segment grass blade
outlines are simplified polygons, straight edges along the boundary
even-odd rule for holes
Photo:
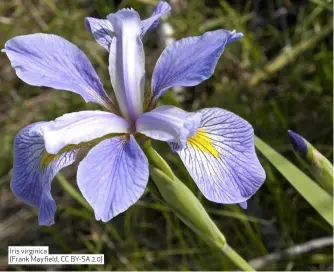
[[[90,206],[80,193],[75,189],[63,175],[64,174],[59,173],[56,175],[56,179],[60,182],[59,183],[65,191],[81,204],[83,207],[89,209],[87,210],[91,210],[91,208]]]

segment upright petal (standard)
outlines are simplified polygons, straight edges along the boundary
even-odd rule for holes
[[[209,32],[207,32],[201,36],[195,37],[185,38],[175,42],[170,45],[163,51],[156,64],[152,77],[152,81],[153,101],[156,101],[168,89],[174,86],[194,86],[209,78],[213,73],[218,60],[223,52],[226,45],[236,40],[240,39],[243,35],[234,31],[220,30]]]
[[[42,129],[48,122],[39,122],[30,125],[22,129],[16,136],[14,144],[14,160],[13,175],[11,181],[11,188],[16,197],[22,200],[26,203],[34,206],[39,209],[39,213],[38,217],[40,225],[50,225],[54,224],[54,214],[56,210],[56,205],[51,195],[51,182],[58,171],[74,162],[76,157],[77,150],[73,150],[54,156],[49,156],[45,153]]]
[[[154,30],[157,26],[160,20],[161,16],[162,16],[170,11],[171,9],[170,5],[166,2],[162,1],[160,1],[157,6],[152,16],[146,19],[141,21],[141,27],[142,31],[141,36],[142,38],[146,33],[147,32]]]
[[[242,207],[246,207],[246,201],[254,194],[263,183],[265,179],[265,173],[255,153],[253,128],[248,122],[236,115],[228,111],[217,108],[207,108],[199,111],[202,115],[201,125],[195,136],[189,138],[187,145],[184,149],[178,152],[186,168],[205,197],[210,200],[219,203],[240,203]],[[178,144],[171,144],[172,149],[178,149]]]
[[[88,32],[92,34],[98,43],[108,51],[109,51],[110,47],[112,41],[115,36],[114,30],[109,20],[103,19],[99,19],[91,17],[85,17],[85,26]],[[151,31],[156,28],[160,20],[161,16],[169,12],[171,8],[169,4],[163,1],[160,1],[155,9],[154,13],[150,17],[146,19],[141,21],[141,37],[142,39],[146,32]]]
[[[116,106],[111,101],[105,91],[102,84],[89,60],[83,52],[76,46],[63,38],[56,35],[39,33],[15,37],[6,42],[5,47],[2,51],[6,53],[18,77],[27,83],[34,86],[43,86],[70,91],[81,95],[86,102],[93,102],[111,110]]]
[[[117,38],[111,43],[109,59],[109,71],[116,98],[118,102],[121,111],[124,117],[130,120],[135,121],[139,115],[143,112],[144,94],[145,67],[145,58],[143,46],[140,36],[141,32],[141,23],[140,18],[137,12],[131,9],[123,9],[113,14],[107,16],[113,27]]]
[[[106,222],[113,218],[113,217],[126,210],[138,200],[144,192],[147,184],[149,175],[147,158],[132,135],[128,138],[124,137],[117,137],[105,140],[93,148],[88,154],[85,159],[81,161],[78,170],[77,179],[79,187],[83,195],[94,210],[96,219]]]

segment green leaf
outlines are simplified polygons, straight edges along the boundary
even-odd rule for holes
[[[306,175],[290,162],[263,141],[257,137],[255,137],[255,144],[257,148],[273,165],[291,184],[318,212],[329,224],[333,226],[333,198],[326,192],[314,181]]]

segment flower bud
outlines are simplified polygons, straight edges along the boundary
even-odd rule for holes
[[[174,179],[170,178],[160,170],[154,167],[150,167],[150,174],[162,197],[166,203],[184,223],[203,239],[210,247],[221,249],[227,244],[224,236],[209,216],[202,205],[187,186],[182,183],[178,178],[174,177]]]
[[[309,166],[309,170],[312,175],[316,178],[324,189],[333,196],[333,165],[310,143],[300,135],[290,130],[288,132],[294,151],[298,158],[299,158]]]

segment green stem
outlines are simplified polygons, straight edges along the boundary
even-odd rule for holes
[[[163,172],[170,178],[174,179],[174,175],[171,169],[167,163],[163,159],[153,148],[150,140],[146,140],[143,144],[143,149],[149,161],[150,165],[151,165],[159,169]]]
[[[234,264],[242,270],[245,271],[255,271],[254,268],[253,268],[232,248],[227,244],[221,250]]]

